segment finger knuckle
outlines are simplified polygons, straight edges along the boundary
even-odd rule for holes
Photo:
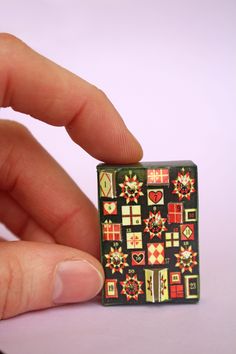
[[[15,62],[19,56],[20,51],[19,48],[23,46],[23,42],[16,37],[8,33],[0,33],[0,78],[1,76],[0,85],[0,106],[5,107],[10,106],[10,98],[12,89],[11,80],[11,71],[15,66]]]
[[[32,138],[30,138],[31,135],[27,129],[22,125],[13,121],[0,121],[0,147],[1,145],[0,154],[0,181],[1,189],[11,191],[14,187],[20,175],[23,171],[21,166],[24,160],[25,152],[29,147],[30,150],[32,146],[31,142]]]
[[[5,120],[1,120],[0,123],[0,141],[2,146],[4,145],[4,141],[6,141],[7,145],[8,146],[15,145],[19,145],[28,138],[29,140],[30,136],[32,139],[32,136],[30,132],[27,127],[26,127],[22,124],[15,121]]]
[[[21,312],[23,295],[23,273],[20,264],[16,259],[10,260],[5,257],[3,257],[1,261],[0,268],[1,268],[0,285],[1,292],[0,293],[0,320],[8,318],[13,316]]]
[[[107,102],[108,98],[105,92],[99,88],[96,87],[96,92],[97,90],[98,95],[101,99],[102,100],[106,100]]]
[[[19,39],[13,35],[9,33],[0,33],[0,55],[1,57],[5,57],[9,59],[9,54],[12,54],[18,47],[23,45],[23,42]]]

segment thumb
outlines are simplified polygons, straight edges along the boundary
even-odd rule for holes
[[[97,295],[100,291],[103,285],[104,277],[103,269],[100,263],[92,256],[84,252],[68,247],[59,245],[20,241],[10,242],[0,242],[0,319],[8,318],[24,312],[51,307],[61,304],[67,303],[87,301]]]

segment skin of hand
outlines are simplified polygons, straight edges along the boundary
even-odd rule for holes
[[[0,221],[20,239],[9,242],[0,239],[0,319],[4,319],[29,311],[56,306],[67,303],[88,301],[99,293],[103,285],[104,275],[102,266],[99,262],[99,235],[98,216],[96,208],[67,174],[33,137],[25,127],[15,122],[0,118]],[[133,135],[129,132],[117,111],[102,91],[70,72],[37,53],[20,40],[9,34],[0,33],[0,107],[8,107],[55,126],[64,126],[72,139],[92,156],[97,159],[109,163],[130,163],[138,161],[142,158],[142,149]],[[98,132],[95,139],[91,131]]]

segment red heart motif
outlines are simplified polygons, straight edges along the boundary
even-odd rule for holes
[[[159,202],[162,198],[163,194],[161,191],[155,191],[157,192],[151,191],[149,193],[149,199],[155,204]]]
[[[133,258],[135,262],[139,264],[140,263],[142,262],[144,258],[144,254],[142,253],[137,253],[133,255]]]

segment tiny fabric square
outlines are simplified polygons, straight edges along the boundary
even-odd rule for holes
[[[127,249],[137,249],[142,248],[142,233],[140,232],[127,232]]]
[[[122,225],[140,225],[141,223],[141,206],[139,205],[128,206],[124,205],[126,206],[122,206]]]
[[[184,278],[185,282],[185,286],[186,296],[187,299],[197,299],[199,296],[199,279],[198,275],[186,275]]]
[[[181,282],[181,273],[179,272],[170,272],[170,284],[180,284]]]
[[[188,222],[193,222],[197,221],[197,210],[196,208],[188,209],[186,207],[185,212],[185,221]]]
[[[164,264],[165,259],[164,248],[164,243],[149,243],[147,244],[148,254],[148,264],[152,265],[157,264]]]
[[[106,171],[102,171],[99,173],[100,191],[100,196],[103,197],[115,198],[116,196],[115,174],[112,170],[111,172]]]
[[[117,298],[118,296],[117,283],[117,279],[106,279],[105,282],[105,294],[106,298]]]
[[[162,169],[148,169],[147,172],[147,184],[150,185],[156,185],[169,184],[169,170],[164,168],[165,169],[160,168]]]
[[[173,247],[179,247],[179,232],[166,232],[165,235],[165,244],[166,248]]]
[[[121,225],[116,223],[112,223],[111,221],[107,222],[109,221],[106,222],[102,224],[102,228],[103,240],[106,241],[121,241]]]
[[[145,251],[132,251],[131,257],[132,261],[132,266],[144,266],[145,264]]]
[[[148,201],[148,205],[164,205],[164,190],[162,189],[148,189],[147,194],[148,198],[147,203]]]
[[[184,296],[184,289],[183,285],[171,285],[170,288],[170,297],[173,298],[183,298]]]
[[[181,236],[181,240],[186,240],[191,241],[189,240],[194,240],[194,224],[182,224],[184,225],[180,225]]]
[[[117,215],[117,202],[113,201],[112,202],[110,201],[105,201],[107,202],[103,202],[103,214],[106,215]]]
[[[168,223],[182,223],[183,221],[183,204],[181,203],[169,203],[168,206]]]

